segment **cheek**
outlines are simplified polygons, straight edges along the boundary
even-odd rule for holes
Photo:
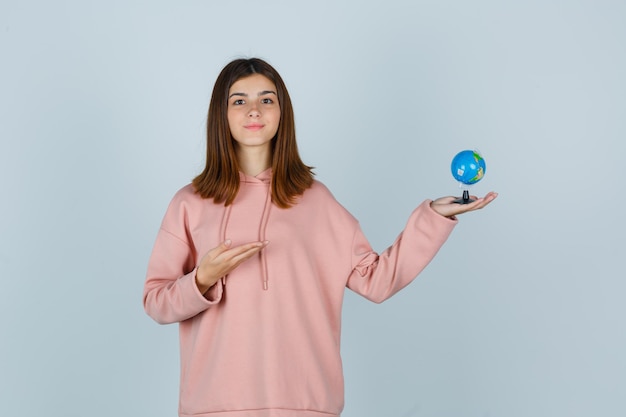
[[[280,124],[281,119],[280,117],[280,113],[279,113],[275,115],[274,114],[273,121],[273,125],[275,132],[274,132],[275,134],[278,129]]]
[[[280,109],[273,114],[273,119],[277,125],[280,123],[281,116]]]
[[[234,125],[237,118],[235,113],[231,111],[230,110],[227,114],[227,121],[229,125],[229,127],[232,127]]]

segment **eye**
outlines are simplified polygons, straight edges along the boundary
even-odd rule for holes
[[[233,105],[241,105],[245,103],[243,99],[237,99],[232,102]]]
[[[272,104],[275,102],[270,98],[263,98],[261,101],[262,104]]]

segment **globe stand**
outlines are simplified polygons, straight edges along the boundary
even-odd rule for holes
[[[466,189],[467,190],[463,190],[463,193],[462,198],[461,198],[454,200],[453,199],[453,203],[462,204],[468,204],[477,200],[473,199],[471,199],[469,195],[469,191]]]

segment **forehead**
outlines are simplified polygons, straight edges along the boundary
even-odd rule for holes
[[[235,92],[243,92],[254,93],[264,91],[272,91],[276,92],[276,88],[273,82],[265,76],[260,74],[252,74],[252,75],[242,78],[233,83],[229,90],[229,94]]]

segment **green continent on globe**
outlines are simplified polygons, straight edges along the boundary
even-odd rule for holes
[[[483,160],[482,156],[478,153],[474,151],[473,156],[478,166],[478,170],[476,174],[473,178],[471,178],[469,182],[473,184],[479,181],[483,178],[484,174],[484,170],[479,162]]]
[[[479,181],[483,178],[484,174],[484,171],[482,167],[479,167],[476,175],[472,178],[471,178],[469,182],[471,183],[475,183]]]

